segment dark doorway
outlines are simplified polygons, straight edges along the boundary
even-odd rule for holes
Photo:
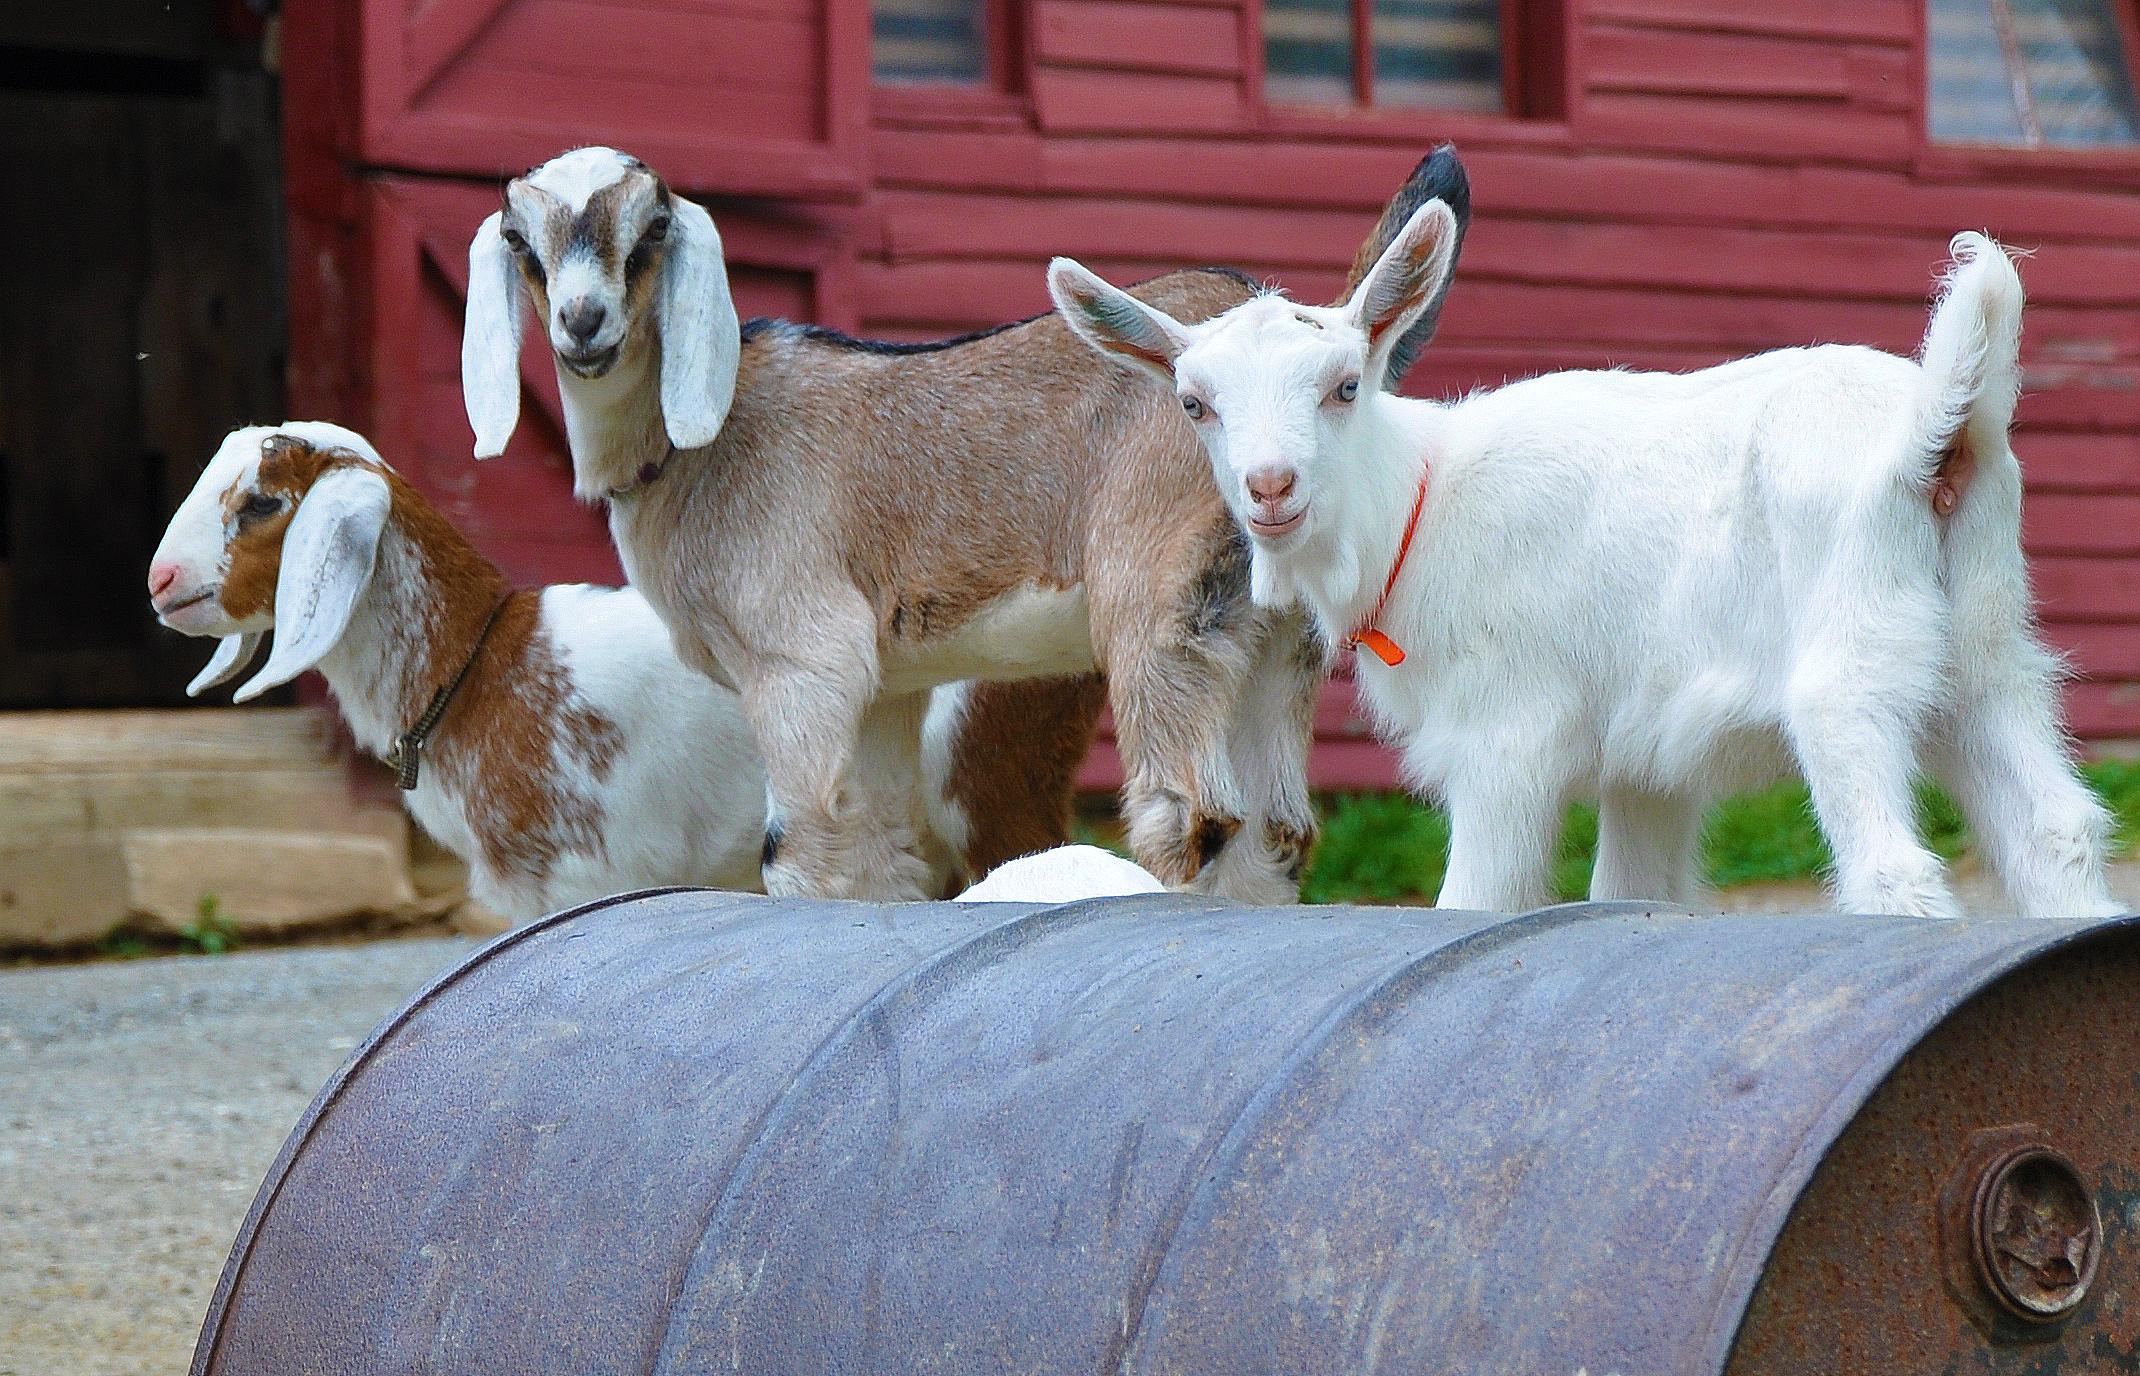
[[[144,569],[165,522],[228,427],[281,417],[285,352],[279,111],[272,61],[272,25],[244,0],[70,0],[0,7],[0,232],[0,524],[0,708],[153,706],[176,703],[209,647],[158,628],[146,607]]]

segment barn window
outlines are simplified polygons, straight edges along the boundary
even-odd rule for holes
[[[977,85],[987,81],[986,0],[873,0],[873,70],[876,81],[889,84]]]
[[[2127,145],[2140,141],[2132,68],[2132,17],[2124,0],[1929,0],[1929,126],[1933,138],[1949,142],[2064,148]]]
[[[1559,6],[1556,0],[1263,0],[1264,92],[1266,104],[1538,114],[1553,104],[1559,72],[1547,55],[1558,51]]]

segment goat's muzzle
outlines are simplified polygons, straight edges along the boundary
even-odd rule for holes
[[[208,603],[221,592],[220,584],[208,584],[169,598],[151,595],[151,607],[156,616],[168,626],[189,634],[194,632],[174,619],[190,609]],[[168,580],[164,585],[167,590],[171,585]]]
[[[582,353],[557,350],[559,363],[574,375],[583,379],[592,380],[603,376],[615,365],[621,350],[621,344]]]

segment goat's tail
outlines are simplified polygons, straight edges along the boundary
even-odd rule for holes
[[[1972,454],[1990,458],[2008,453],[2006,434],[2013,417],[2019,386],[2018,348],[2024,297],[2021,281],[2005,250],[1982,233],[1957,234],[1949,246],[1953,261],[1943,283],[1918,357],[1922,372],[1909,452],[1923,465],[1928,488],[1952,463],[1970,463]]]

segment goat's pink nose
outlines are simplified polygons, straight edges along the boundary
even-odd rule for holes
[[[1258,502],[1267,506],[1275,506],[1285,501],[1294,492],[1298,476],[1294,469],[1262,469],[1247,478],[1247,487],[1252,497]]]
[[[150,567],[148,573],[148,588],[151,598],[159,597],[178,580],[181,570],[177,564],[170,562],[154,562]]]

